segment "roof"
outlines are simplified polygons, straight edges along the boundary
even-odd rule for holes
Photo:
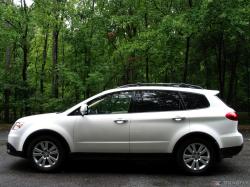
[[[175,87],[191,88],[200,89],[204,89],[200,86],[191,84],[183,83],[137,83],[133,84],[129,84],[120,86],[120,88],[131,87],[146,86],[160,86]]]
[[[186,84],[182,83],[137,83],[135,84],[131,84],[125,85],[109,90],[104,91],[104,92],[109,93],[116,91],[136,90],[166,90],[179,91],[196,93],[205,94],[209,94],[216,95],[220,92],[217,90],[212,90],[204,89],[201,87],[197,85]]]

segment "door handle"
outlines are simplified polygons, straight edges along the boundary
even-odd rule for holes
[[[176,117],[171,119],[175,120],[173,121],[179,122],[185,120],[185,117]]]
[[[120,119],[118,119],[113,121],[117,124],[124,124],[128,122],[128,120]]]

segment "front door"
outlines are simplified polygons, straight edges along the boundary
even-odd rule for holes
[[[76,123],[74,132],[76,151],[81,152],[102,152],[125,153],[129,153],[129,135],[130,115],[128,112],[130,108],[130,104],[132,97],[132,92],[125,92],[119,92],[108,94],[88,102],[88,114],[79,117]]]

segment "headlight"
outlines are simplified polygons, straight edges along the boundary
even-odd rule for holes
[[[12,126],[12,130],[16,130],[20,129],[23,125],[23,123],[21,122],[14,122],[16,123]]]

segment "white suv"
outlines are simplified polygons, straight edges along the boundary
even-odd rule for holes
[[[172,155],[183,170],[193,174],[201,174],[209,170],[218,160],[238,154],[241,150],[243,145],[243,136],[237,131],[238,119],[236,112],[225,104],[217,97],[218,91],[202,89],[197,86],[186,84],[171,84],[133,84],[127,85],[114,89],[105,91],[90,98],[61,113],[54,113],[30,116],[22,118],[16,121],[11,130],[8,137],[7,152],[12,155],[28,158],[31,162],[33,166],[42,171],[52,171],[59,168],[64,160],[70,155],[77,153],[84,153],[83,156],[95,156],[103,157],[108,155],[117,156],[139,156],[164,156]]]

